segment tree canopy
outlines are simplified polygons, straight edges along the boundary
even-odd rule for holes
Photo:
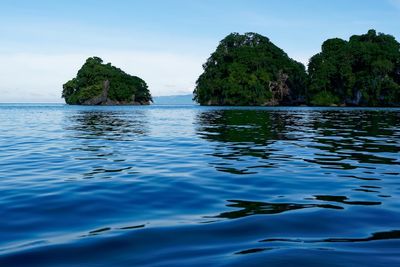
[[[194,93],[194,100],[203,105],[274,105],[286,102],[290,102],[304,98],[307,76],[304,65],[291,59],[284,51],[276,46],[267,38],[261,35],[254,33],[247,33],[243,35],[236,33],[232,33],[223,39],[215,51],[203,66],[204,71],[198,79]]]
[[[392,106],[400,104],[400,45],[393,36],[381,33],[377,34],[375,30],[371,30],[366,34],[352,36],[349,41],[336,38],[325,41],[322,46],[322,51],[311,58],[309,64],[308,69],[310,82],[308,91],[311,104],[318,105],[344,104],[348,105],[365,106]]]
[[[327,40],[323,43],[321,52],[315,55],[310,59],[307,74],[303,65],[290,58],[284,51],[273,44],[264,36],[254,33],[247,33],[243,35],[232,33],[222,40],[216,50],[203,66],[204,71],[198,79],[194,93],[194,100],[203,105],[270,105],[307,103],[313,105],[396,106],[400,106],[400,45],[393,36],[371,30],[366,34],[353,36],[347,41],[337,38]]]
[[[63,85],[63,89],[62,96],[65,100],[67,104],[84,104],[94,98],[101,96],[104,92],[104,86],[107,85],[107,93],[106,97],[108,102],[114,104],[129,104],[133,103],[140,104],[148,104],[152,99],[146,83],[138,77],[129,75],[120,69],[113,66],[109,63],[104,65],[102,59],[98,57],[92,57],[87,59],[84,64],[78,72],[76,77],[70,80]]]

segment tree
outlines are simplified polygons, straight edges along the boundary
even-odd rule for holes
[[[337,38],[328,40],[323,43],[321,52],[310,59],[308,68],[310,84],[309,87],[309,95],[312,104],[321,105],[339,104],[369,106],[392,106],[400,104],[400,73],[399,69],[400,51],[400,45],[393,36],[388,35],[381,33],[377,34],[375,30],[371,30],[366,34],[352,36],[348,42]]]
[[[305,88],[307,80],[307,75],[305,71],[305,67],[301,64],[288,57],[284,51],[276,46],[267,38],[261,35],[254,33],[247,33],[243,35],[236,33],[232,33],[223,39],[215,51],[203,66],[204,71],[198,79],[196,85],[194,92],[194,100],[203,105],[257,105],[278,104],[295,100],[303,99],[305,95]],[[285,77],[284,83],[287,88],[288,93],[276,100],[271,85],[282,81],[282,77]]]

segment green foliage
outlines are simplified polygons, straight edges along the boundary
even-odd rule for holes
[[[280,73],[288,75],[287,84],[290,90],[290,94],[286,100],[291,99],[297,99],[304,96],[307,79],[305,68],[302,64],[290,59],[284,51],[277,47],[265,37],[255,33],[247,33],[243,35],[232,33],[222,40],[216,50],[203,66],[205,72],[198,78],[196,87],[194,91],[194,100],[203,105],[264,105],[271,101],[273,94],[270,89],[271,82],[276,82]]]
[[[317,106],[326,106],[337,105],[339,102],[339,98],[331,93],[332,92],[323,91],[318,93],[312,97],[311,104]]]
[[[100,96],[103,90],[103,84],[107,79],[109,82],[109,87],[108,98],[115,101],[126,102],[128,103],[133,101],[141,103],[147,103],[153,100],[151,96],[146,83],[141,79],[135,76],[132,76],[113,66],[109,63],[104,65],[102,59],[96,57],[92,57],[87,59],[85,63],[78,72],[76,78],[74,78],[63,85],[63,89],[62,96],[68,104],[82,104],[89,99]]]
[[[329,95],[337,97],[340,104],[368,106],[391,106],[400,104],[400,45],[393,36],[380,33],[378,35],[375,30],[371,30],[366,34],[352,36],[348,42],[340,39],[331,39],[326,41],[322,46],[322,52],[314,56],[310,60],[308,69],[310,82],[308,92],[312,104],[316,104],[321,105],[322,103],[331,104],[337,101],[334,99],[326,99]]]

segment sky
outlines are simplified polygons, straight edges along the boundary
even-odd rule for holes
[[[321,44],[327,39],[336,37],[347,39],[354,34],[362,34],[373,28],[378,31],[393,35],[400,41],[400,0],[197,0],[56,0],[0,0],[0,102],[30,102],[55,103],[64,102],[61,98],[62,84],[74,77],[81,66],[89,56],[97,56],[130,74],[138,76],[146,81],[153,96],[188,94],[193,91],[197,78],[202,72],[202,65],[225,36],[232,32],[256,32],[268,37],[273,43],[286,51],[290,57],[307,65],[310,57],[320,51]]]

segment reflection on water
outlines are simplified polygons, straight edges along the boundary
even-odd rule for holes
[[[277,140],[284,140],[290,138],[286,134],[286,130],[289,124],[295,122],[296,117],[289,113],[269,112],[261,110],[237,110],[214,110],[205,112],[201,112],[198,116],[198,126],[199,124],[198,134],[208,140],[213,141],[232,143],[250,143],[262,145],[268,145],[268,143]]]
[[[286,154],[282,154],[282,150],[271,145],[279,141],[295,145],[299,148],[311,148],[316,149],[313,159],[303,158],[304,161],[321,165],[321,167],[332,169],[374,168],[370,166],[361,166],[356,163],[389,164],[400,165],[398,157],[385,157],[385,154],[397,153],[399,149],[400,130],[393,125],[400,125],[400,117],[397,112],[358,111],[334,110],[312,110],[293,110],[286,111],[280,110],[250,110],[234,109],[232,110],[214,110],[200,113],[197,119],[199,127],[197,132],[199,136],[209,141],[218,142],[213,156],[231,160],[241,161],[241,157],[251,156],[267,160],[272,155],[279,155],[281,159],[289,159],[297,157],[298,151],[290,151]],[[235,171],[240,174],[240,170]]]
[[[67,133],[72,133],[74,138],[85,139],[99,139],[113,141],[135,141],[137,136],[148,134],[148,118],[146,112],[143,110],[136,110],[130,113],[111,111],[98,110],[96,111],[82,111],[71,115],[66,119],[68,120],[65,124]]]
[[[319,200],[332,202],[336,202],[351,205],[362,205],[366,206],[371,205],[378,205],[382,204],[381,202],[367,201],[349,201],[347,196],[315,196],[316,199]]]
[[[398,230],[393,230],[395,231],[381,232],[373,233],[370,237],[364,238],[338,238],[316,239],[310,239],[306,240],[294,239],[266,239],[259,242],[293,242],[312,243],[331,242],[333,243],[338,242],[343,243],[347,242],[351,243],[356,242],[365,242],[383,240],[400,239],[400,231]]]
[[[0,266],[54,266],[79,266],[83,263],[111,266],[192,266],[208,264],[214,266],[292,266],[341,266],[346,263],[362,266],[399,266],[400,184],[400,109],[298,108],[225,108],[186,106],[113,107],[93,107],[0,105],[0,217]]]
[[[148,117],[145,110],[136,110],[128,114],[120,111],[88,110],[90,111],[81,111],[68,116],[65,125],[66,138],[73,138],[80,141],[74,143],[79,145],[71,149],[84,152],[82,153],[78,152],[74,159],[78,160],[90,162],[92,167],[87,171],[82,174],[84,179],[93,178],[99,175],[104,178],[111,178],[112,173],[123,173],[121,172],[134,173],[129,171],[134,167],[124,163],[127,159],[125,158],[124,151],[129,146],[129,142],[137,141],[142,136],[149,134],[148,121]]]
[[[296,239],[274,238],[270,238],[259,241],[261,243],[266,243],[271,245],[275,243],[281,244],[281,246],[286,246],[291,243],[309,244],[328,243],[362,243],[374,241],[387,241],[400,239],[400,230],[392,230],[394,231],[381,232],[373,233],[370,237],[362,238],[337,238],[315,239]],[[275,249],[271,247],[265,247],[261,248],[259,247],[257,248],[253,248],[240,251],[234,253],[237,255],[243,255],[248,254],[259,253],[265,251]]]
[[[302,176],[307,175],[325,174],[325,179],[330,176],[356,179],[364,181],[380,181],[384,175],[399,175],[399,168],[400,162],[398,154],[400,145],[400,117],[398,112],[389,110],[376,111],[372,110],[322,109],[252,109],[248,110],[242,109],[218,109],[198,113],[197,120],[198,124],[197,133],[200,137],[213,143],[214,151],[210,154],[216,159],[208,164],[219,171],[239,175],[253,175],[265,173],[274,173],[278,170],[286,170],[285,176],[297,179],[291,172],[298,170]],[[381,197],[388,197],[370,188],[376,188],[375,184],[366,184],[352,190],[365,193],[376,193]],[[346,203],[346,197],[326,197],[320,196],[317,200],[333,201]],[[373,204],[378,205],[380,201],[347,201],[347,203]]]
[[[253,215],[270,214],[276,214],[300,209],[311,208],[316,208],[339,209],[344,209],[340,206],[325,204],[307,204],[285,203],[271,203],[255,202],[235,200],[230,200],[230,204],[226,205],[229,207],[236,208],[240,208],[240,210],[236,210],[234,211],[221,213],[221,214],[211,218],[218,218],[235,219],[249,216]]]

